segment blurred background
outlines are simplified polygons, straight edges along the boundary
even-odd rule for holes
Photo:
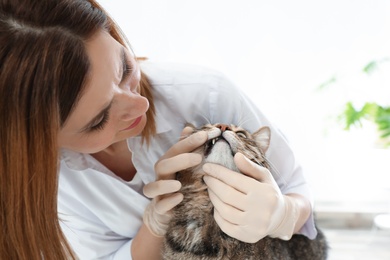
[[[333,0],[323,1],[301,0],[292,1],[286,0],[263,1],[259,0],[163,0],[98,0],[113,17],[127,36],[137,56],[144,56],[152,60],[197,64],[221,71],[253,98],[256,103],[287,136],[303,164],[315,198],[315,209],[319,223],[327,231],[332,247],[330,259],[390,259],[390,250],[386,248],[390,242],[390,218],[381,215],[390,213],[390,0]]]

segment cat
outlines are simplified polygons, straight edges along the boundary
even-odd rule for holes
[[[194,151],[204,156],[201,165],[177,173],[177,178],[182,184],[181,192],[185,195],[183,201],[173,209],[173,216],[163,241],[162,258],[166,260],[225,260],[229,259],[238,260],[253,260],[258,259],[271,260],[322,260],[327,258],[327,242],[324,234],[317,226],[318,234],[314,240],[310,240],[306,236],[295,234],[287,241],[276,238],[265,237],[256,243],[245,243],[231,237],[221,231],[213,216],[213,206],[209,198],[206,185],[203,180],[203,174],[201,167],[206,161],[220,164],[235,171],[239,172],[233,161],[234,154],[239,151],[254,162],[269,169],[271,168],[264,155],[270,143],[270,128],[266,125],[252,134],[245,130],[234,125],[214,124],[208,124],[198,129],[192,126],[194,132],[204,130],[208,132],[209,139],[205,144]]]

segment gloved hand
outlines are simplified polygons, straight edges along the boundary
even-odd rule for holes
[[[174,180],[176,172],[197,165],[201,162],[202,158],[199,154],[189,153],[207,141],[207,133],[203,131],[187,136],[192,132],[191,128],[186,127],[183,131],[181,140],[170,148],[160,159],[155,165],[156,181],[145,185],[143,191],[146,197],[152,198],[151,203],[146,207],[143,218],[145,224],[153,235],[160,237],[164,236],[171,218],[170,210],[182,201],[183,197],[182,193],[177,193],[181,187],[181,182]]]
[[[252,162],[239,152],[234,156],[234,160],[241,173],[238,173],[219,165],[208,163],[203,166],[203,170],[208,174],[204,178],[205,183],[207,184],[210,198],[214,206],[214,217],[221,230],[230,236],[235,238],[244,242],[253,243],[258,241],[265,236],[276,237],[286,240],[290,239],[294,231],[295,225],[299,215],[298,209],[293,200],[289,197],[281,194],[280,190],[269,170]]]

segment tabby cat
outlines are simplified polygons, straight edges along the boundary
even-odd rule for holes
[[[206,185],[203,180],[203,173],[200,166],[177,173],[177,179],[181,181],[184,199],[173,211],[173,216],[166,234],[164,238],[163,259],[168,260],[178,259],[183,260],[225,260],[229,259],[238,260],[253,260],[258,259],[271,260],[322,260],[327,258],[327,240],[319,228],[316,239],[311,240],[302,235],[293,235],[289,241],[274,238],[266,237],[255,243],[246,243],[230,237],[220,230],[213,216],[213,206],[209,198]],[[270,128],[265,126],[252,134],[241,128],[231,125],[218,124],[212,125],[208,124],[199,129],[208,131],[209,140],[206,144],[194,151],[204,156],[203,163],[208,162],[218,163],[233,170],[238,171],[233,161],[234,154],[239,151],[256,163],[265,167],[270,168],[264,155],[270,143]],[[194,132],[200,130],[194,128]]]

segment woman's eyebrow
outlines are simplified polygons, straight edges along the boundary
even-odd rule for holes
[[[126,53],[125,48],[126,47],[122,47],[121,55],[122,65],[122,74],[121,79],[119,84],[122,84],[131,74],[132,68]]]
[[[108,111],[111,108],[113,101],[112,99],[108,105],[107,105],[93,118],[83,127],[81,128],[80,133],[88,131],[89,129],[95,125],[100,122],[100,121]]]

